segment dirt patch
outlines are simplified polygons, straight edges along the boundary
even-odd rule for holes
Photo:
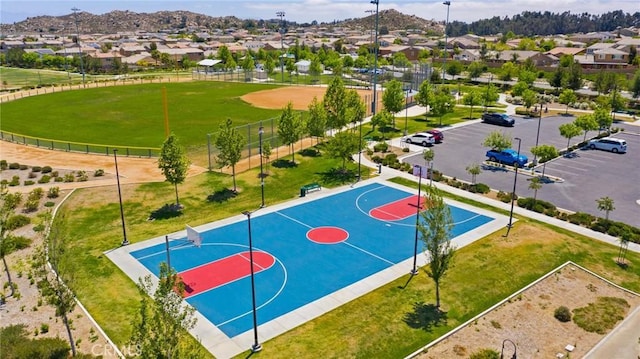
[[[627,315],[640,305],[640,296],[634,295],[608,283],[574,265],[570,264],[488,313],[432,347],[415,358],[465,358],[485,347],[500,352],[503,340],[508,339],[516,343],[518,356],[525,358],[555,358],[557,353],[567,354],[564,348],[568,345],[575,346],[574,351],[570,353],[571,357],[582,357],[606,335],[586,332],[573,322],[562,323],[553,317],[555,309],[562,305],[572,310],[596,302],[597,297],[613,297],[622,298],[628,302],[630,306]],[[505,357],[511,357],[514,348],[508,344],[505,348]]]
[[[241,97],[241,99],[250,104],[257,107],[271,109],[282,109],[291,101],[295,110],[307,110],[314,97],[317,97],[318,101],[322,100],[326,91],[327,87],[314,87],[308,86],[306,87],[284,87],[275,89],[252,92]],[[366,105],[371,103],[372,91],[368,90],[357,90]],[[381,91],[377,96],[380,101],[381,95]]]

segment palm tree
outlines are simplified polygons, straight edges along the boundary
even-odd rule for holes
[[[528,187],[529,189],[534,190],[534,200],[533,204],[535,207],[535,203],[537,199],[537,192],[542,186],[542,182],[540,179],[540,177],[533,177],[530,181],[530,183]]]

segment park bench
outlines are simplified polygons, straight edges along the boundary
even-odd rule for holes
[[[309,183],[311,184],[307,184],[301,187],[300,194],[301,197],[304,197],[307,193],[321,190],[321,186],[317,183]]]

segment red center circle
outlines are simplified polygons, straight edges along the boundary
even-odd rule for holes
[[[312,241],[319,244],[334,244],[342,242],[346,240],[349,236],[348,232],[343,229],[336,227],[318,227],[313,229],[312,229],[307,232],[307,238]]]

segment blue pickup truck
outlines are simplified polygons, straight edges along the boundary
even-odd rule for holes
[[[515,166],[524,167],[528,161],[527,157],[523,155],[519,155],[515,150],[511,149],[506,149],[501,151],[492,150],[486,151],[486,156],[488,157],[489,161],[502,163]]]

